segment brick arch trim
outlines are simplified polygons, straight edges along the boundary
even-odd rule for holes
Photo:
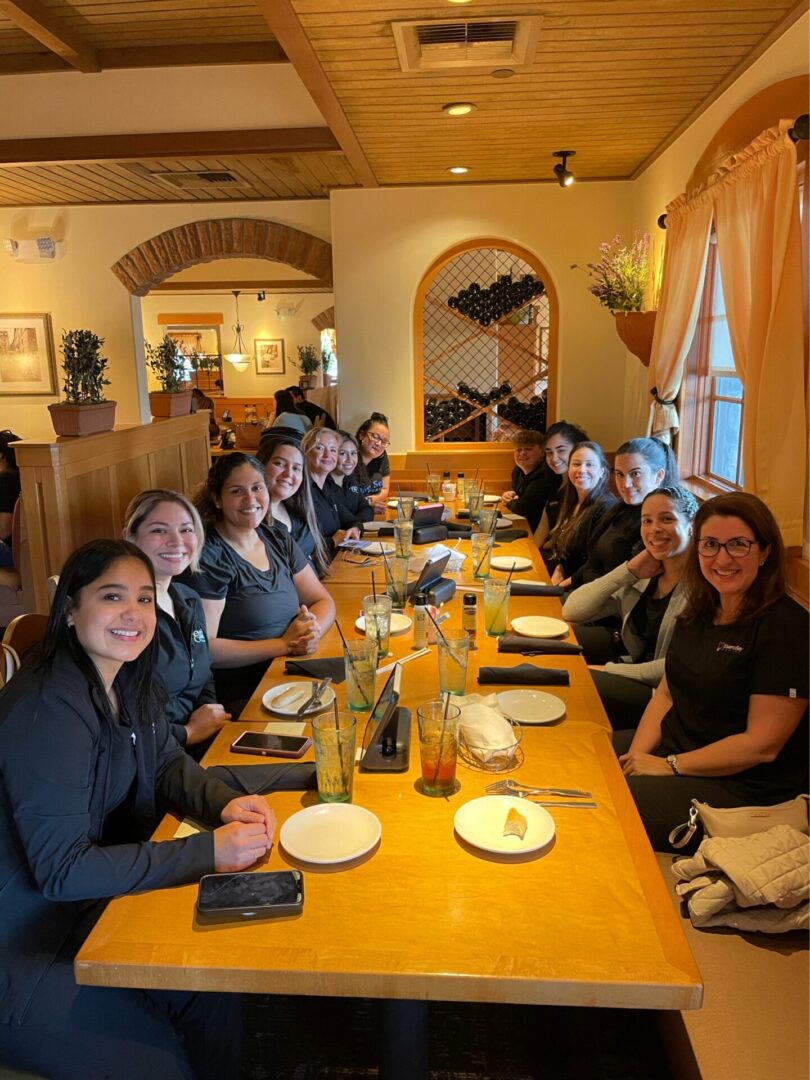
[[[284,263],[324,281],[332,282],[332,247],[328,242],[300,230],[271,220],[248,218],[225,218],[193,222],[167,230],[138,245],[116,262],[111,269],[129,292],[142,297],[167,278],[191,266],[224,258],[261,258]]]

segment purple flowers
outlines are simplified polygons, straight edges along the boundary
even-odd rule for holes
[[[621,234],[616,234],[611,241],[602,243],[599,248],[601,257],[597,263],[588,263],[584,271],[594,281],[588,288],[603,306],[613,311],[641,311],[648,280],[650,235],[646,233],[640,236],[636,232],[634,242],[629,246],[622,243]],[[571,268],[584,269],[576,263]]]

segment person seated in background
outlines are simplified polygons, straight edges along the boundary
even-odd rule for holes
[[[390,484],[390,465],[386,449],[390,444],[390,434],[387,417],[381,413],[375,412],[361,424],[356,433],[356,437],[359,447],[359,459],[355,471],[348,481],[349,490],[357,492],[369,502],[375,512],[385,512]]]
[[[205,395],[203,391],[197,387],[192,389],[192,400],[191,411],[195,413],[201,410],[209,410],[210,414],[209,419],[209,439],[214,440],[219,436],[220,429],[215,417],[215,408],[213,399]]]
[[[355,520],[364,523],[371,520],[374,515],[374,510],[365,498],[357,492],[350,489],[346,479],[352,476],[356,468],[359,457],[359,447],[355,438],[350,434],[344,431],[338,431],[339,442],[336,465],[332,472],[331,477],[339,491],[339,497]]]
[[[311,489],[316,516],[322,534],[330,546],[330,556],[334,556],[336,547],[345,540],[360,539],[361,521],[349,508],[343,497],[342,491],[335,482],[331,475],[337,464],[339,441],[337,432],[322,428],[315,428],[302,439],[302,447],[311,484]]]
[[[542,554],[551,573],[551,582],[569,589],[573,577],[585,564],[595,535],[605,514],[616,502],[616,496],[608,489],[609,469],[601,447],[593,441],[584,441],[576,446],[571,454],[568,465],[568,481],[563,489],[557,522],[548,539],[548,554]]]
[[[62,1080],[141,1080],[146,1077],[236,1080],[240,1076],[239,995],[81,986],[75,980],[73,959],[110,897],[196,882],[207,873],[243,871],[265,856],[274,841],[275,817],[264,797],[241,796],[203,770],[176,742],[165,717],[163,687],[154,675],[157,648],[154,576],[149,558],[131,543],[107,539],[90,542],[69,556],[61,572],[42,644],[25,655],[21,668],[0,694],[0,945],[3,957],[3,993],[0,1002],[0,1063]],[[180,839],[141,843],[145,824],[153,819],[158,802],[213,827]]]
[[[542,549],[557,521],[561,497],[567,481],[568,465],[570,455],[576,445],[589,439],[586,432],[578,426],[563,420],[552,425],[545,434],[544,457],[545,465],[550,475],[550,486],[546,503],[541,515],[540,522],[534,533],[536,544]]]
[[[572,624],[613,729],[629,729],[636,726],[664,672],[664,658],[678,617],[685,603],[681,581],[691,536],[692,524],[698,505],[693,495],[681,486],[664,486],[647,493],[641,507],[640,536],[643,546],[640,552],[599,579],[583,584],[568,595],[563,606],[563,616]],[[613,647],[607,647],[602,626],[588,626],[589,622],[610,617],[619,618],[622,655],[614,656]]]
[[[522,430],[513,437],[515,467],[512,471],[511,481],[512,487],[502,494],[501,498],[508,511],[526,518],[532,534],[539,525],[551,488],[559,486],[557,476],[548,469],[544,461],[545,437],[539,432],[531,430]]]
[[[195,502],[207,532],[198,574],[185,575],[186,582],[201,596],[210,646],[217,698],[236,717],[264,675],[271,659],[280,656],[302,656],[314,653],[322,636],[334,623],[335,605],[306,558],[283,526],[267,525],[270,501],[264,467],[256,458],[237,452],[217,458]]]
[[[312,421],[302,412],[298,410],[289,391],[282,388],[274,393],[275,405],[275,414],[271,428],[281,427],[296,431],[303,435],[312,427]]]
[[[314,403],[307,400],[305,390],[295,384],[287,388],[291,395],[296,408],[310,419],[313,425],[323,426],[333,430],[337,430],[337,426],[333,418],[326,410]]]
[[[631,557],[640,547],[639,527],[642,504],[649,492],[660,486],[670,487],[678,483],[678,469],[672,449],[660,439],[642,437],[626,441],[617,450],[613,472],[614,480],[620,499],[604,516],[590,548],[587,562],[572,579],[573,586],[599,578]]]
[[[312,498],[310,483],[306,468],[304,455],[299,442],[290,436],[274,436],[261,440],[256,457],[265,467],[270,505],[270,515],[272,522],[287,529],[320,578],[326,574],[330,560],[329,549],[320,530]]]
[[[125,512],[123,535],[151,560],[156,584],[158,653],[156,672],[167,692],[165,710],[173,735],[198,761],[216,734],[232,717],[217,700],[211,668],[204,613],[198,593],[173,579],[187,571],[196,572],[204,540],[204,531],[198,512],[187,497],[174,491],[156,489],[142,492],[131,501]]]
[[[665,660],[665,674],[635,730],[615,732],[614,747],[653,848],[668,851],[668,833],[686,821],[693,798],[718,808],[779,803],[808,791],[808,621],[806,612],[785,592],[785,552],[779,528],[767,506],[753,494],[740,492],[709,499],[696,513],[683,581],[686,606],[676,625]]]
[[[14,564],[11,543],[13,516],[15,506],[21,491],[19,472],[12,443],[20,441],[20,437],[7,429],[0,432],[0,567],[12,568]]]

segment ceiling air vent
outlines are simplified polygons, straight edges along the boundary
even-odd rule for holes
[[[453,22],[437,21],[430,22],[414,21],[393,23],[392,28],[402,70],[408,72],[444,71],[458,69],[486,71],[505,66],[515,68],[532,64],[542,16],[522,16],[492,18]]]
[[[198,190],[218,186],[230,186],[244,188],[251,186],[234,174],[228,171],[201,170],[203,171],[155,172],[150,173],[151,177],[160,181],[174,188],[182,190]]]

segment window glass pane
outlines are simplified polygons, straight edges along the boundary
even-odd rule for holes
[[[711,324],[709,346],[709,366],[711,371],[735,370],[734,361],[726,318],[712,320]]]
[[[737,483],[737,467],[742,407],[732,402],[715,402],[713,413],[712,442],[709,467],[712,474],[735,484]]]
[[[715,380],[715,394],[718,396],[729,397],[742,400],[743,396],[743,387],[740,379],[729,377],[720,377]]]

